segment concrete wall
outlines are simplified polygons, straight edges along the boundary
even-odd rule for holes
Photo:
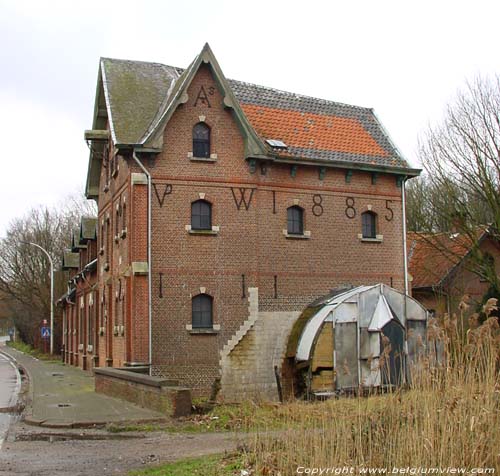
[[[249,318],[226,346],[221,353],[221,387],[220,398],[226,402],[236,402],[250,399],[278,401],[278,393],[274,367],[277,366],[280,373],[288,338],[294,323],[299,316],[301,312],[258,312],[258,289],[251,289],[249,300]]]
[[[95,369],[95,391],[109,396],[122,399],[133,403],[142,407],[148,408],[173,417],[185,416],[191,414],[191,393],[189,389],[170,385],[168,381],[146,375],[139,374],[118,369]]]

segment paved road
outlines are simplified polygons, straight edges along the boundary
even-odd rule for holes
[[[5,412],[14,407],[17,401],[18,393],[20,389],[20,378],[15,366],[6,356],[0,354],[0,450],[1,450],[11,419],[10,414]],[[2,342],[0,346],[4,346]]]

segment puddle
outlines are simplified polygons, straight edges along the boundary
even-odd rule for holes
[[[16,434],[14,440],[17,441],[46,441],[50,443],[60,441],[83,440],[91,441],[104,440],[127,440],[131,439],[144,438],[145,436],[141,434],[132,435],[130,434],[96,434],[74,433],[42,433],[34,433]]]

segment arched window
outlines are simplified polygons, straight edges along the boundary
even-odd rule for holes
[[[213,303],[213,298],[206,294],[200,294],[192,298],[192,328],[213,328],[213,319],[212,315]]]
[[[211,204],[204,200],[199,200],[191,203],[191,230],[212,230],[211,215]]]
[[[376,228],[376,214],[370,211],[362,213],[361,217],[362,219],[362,238],[376,238],[377,231]]]
[[[287,230],[288,234],[293,234],[302,235],[304,230],[303,219],[303,209],[298,206],[292,206],[287,209]]]
[[[196,124],[193,128],[193,156],[201,158],[210,158],[210,129],[205,123],[201,122]]]

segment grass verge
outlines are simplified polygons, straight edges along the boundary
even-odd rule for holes
[[[34,348],[30,345],[20,341],[8,341],[6,345],[26,354],[34,357],[40,360],[49,361],[59,362],[55,355],[46,354],[37,349]]]
[[[175,462],[138,471],[129,472],[129,476],[224,476],[240,476],[246,467],[243,456],[239,454],[236,453],[227,455],[215,455],[186,459]]]

